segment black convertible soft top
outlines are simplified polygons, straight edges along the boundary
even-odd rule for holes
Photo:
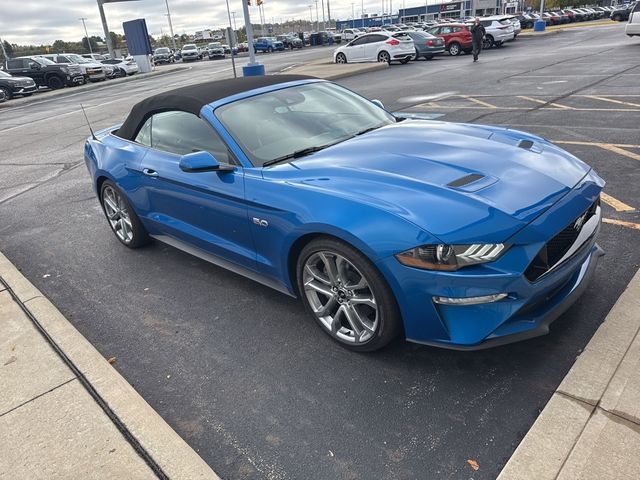
[[[213,81],[182,87],[152,96],[134,105],[130,113],[122,125],[115,134],[123,139],[134,140],[139,130],[147,119],[152,115],[164,111],[177,110],[192,113],[198,116],[203,106],[223,98],[247,91],[277,84],[306,79],[314,79],[314,77],[299,75],[268,75]]]

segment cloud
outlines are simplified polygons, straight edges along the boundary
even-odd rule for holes
[[[79,17],[87,17],[86,24],[89,35],[104,36],[96,0],[66,0],[55,2],[48,0],[2,0],[2,14],[0,18],[0,36],[11,43],[22,44],[49,44],[58,39],[69,41],[78,41],[85,35]],[[206,28],[221,28],[228,24],[225,0],[169,0],[174,33],[189,33]],[[110,30],[122,33],[122,22],[138,18],[145,18],[150,33],[155,36],[169,31],[164,0],[140,0],[105,4],[104,8]],[[266,23],[294,20],[310,20],[309,4],[315,21],[316,14],[315,0],[264,0]],[[351,2],[334,0],[331,9],[333,19],[349,19],[352,13]],[[235,12],[237,26],[244,25],[241,0],[229,0],[230,9]],[[365,12],[380,12],[384,0],[364,2]],[[257,7],[250,7],[251,20],[254,24],[259,23],[259,15]],[[360,1],[354,0],[355,16],[360,17]],[[318,15],[322,22],[322,0],[318,0]],[[397,0],[392,4],[395,12],[401,5],[401,1]],[[325,10],[330,0],[324,0]]]

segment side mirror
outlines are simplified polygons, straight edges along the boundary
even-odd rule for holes
[[[31,62],[30,64],[29,62],[29,68],[35,70],[39,70],[41,69],[40,64],[39,64],[35,62]]]
[[[376,99],[374,99],[370,101],[372,102],[372,103],[381,108],[384,109],[384,105],[383,104],[380,100]]]
[[[211,153],[204,151],[198,151],[182,156],[179,163],[179,168],[185,172],[207,172],[218,171],[222,172],[235,170],[234,166],[219,163]]]

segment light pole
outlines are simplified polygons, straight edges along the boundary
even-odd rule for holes
[[[235,61],[235,56],[233,52],[233,49],[235,45],[235,31],[232,26],[231,15],[229,7],[229,0],[226,0],[226,4],[228,16],[230,34],[228,39],[230,44],[231,52],[231,56],[234,78],[237,78],[236,68]]]
[[[235,15],[236,12],[231,12],[233,19],[234,30],[237,31],[237,27]]]
[[[325,15],[324,0],[321,0],[322,5],[323,19],[323,31],[327,30],[326,29],[325,19]]]
[[[319,22],[318,5],[318,0],[315,0],[316,10],[316,32],[320,31],[319,30]]]
[[[172,25],[171,15],[169,7],[168,0],[165,0],[167,12],[166,16],[167,16],[170,29],[171,36],[173,49],[176,50],[176,47],[174,33]]]
[[[352,28],[356,27],[355,26],[354,22],[355,20],[355,14],[354,5],[356,5],[352,2],[351,4],[352,8]]]
[[[85,36],[87,40],[89,50],[90,54],[93,54],[92,50],[91,45],[90,39],[89,39],[86,27],[85,20],[87,20],[87,18],[85,17],[81,17],[78,19],[82,21],[85,32]]]
[[[5,50],[4,44],[1,38],[0,39],[0,49],[1,49],[4,56],[4,59],[7,60],[9,59]]]

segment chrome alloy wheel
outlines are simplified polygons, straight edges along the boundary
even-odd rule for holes
[[[120,240],[127,244],[133,240],[133,228],[127,205],[119,193],[110,186],[106,186],[103,190],[103,204],[107,218],[114,232]]]
[[[375,297],[367,280],[349,260],[339,254],[328,251],[321,251],[315,253],[308,258],[304,266],[303,283],[306,297],[313,311],[324,327],[334,336],[340,340],[356,345],[366,343],[375,335],[379,325],[379,312]]]

